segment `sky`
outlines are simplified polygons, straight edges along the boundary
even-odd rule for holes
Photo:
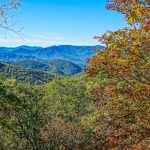
[[[37,46],[47,47],[53,45],[95,45],[100,44],[93,38],[96,34],[99,36],[103,34],[108,30],[114,31],[121,28],[127,26],[125,22],[124,16],[113,11],[108,10],[105,8],[106,4],[106,0],[22,0],[21,7],[17,10],[12,12],[11,22],[16,22],[15,30],[21,29],[21,36],[20,36],[8,31],[5,35],[5,29],[0,29],[0,46],[13,47],[22,45]]]

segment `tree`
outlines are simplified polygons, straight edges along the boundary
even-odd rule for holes
[[[81,118],[82,117],[89,114],[94,111],[94,106],[92,101],[90,101],[89,97],[86,93],[86,80],[82,79],[82,77],[72,77],[74,78],[55,79],[53,81],[46,85],[46,93],[44,99],[50,112],[52,117],[60,117],[70,122],[80,122]]]
[[[125,14],[127,20],[129,24],[130,25],[139,24],[141,27],[141,25],[147,30],[149,30],[150,28],[150,4],[149,0],[107,0],[109,4],[107,6],[108,9],[111,9],[123,14]]]
[[[31,149],[35,150],[42,149],[42,141],[40,135],[40,129],[44,126],[46,122],[47,116],[44,112],[44,105],[42,105],[42,101],[41,101],[43,93],[43,90],[39,89],[38,87],[34,87],[27,84],[20,84],[16,82],[17,81],[13,79],[9,79],[1,82],[0,91],[0,101],[2,105],[0,107],[0,130],[1,128],[0,135],[0,145],[2,149]]]
[[[91,101],[87,91],[87,82],[86,78],[81,76],[82,77],[78,77],[59,79],[55,79],[51,82],[46,85],[46,91],[44,99],[45,103],[47,107],[47,112],[49,115],[49,122],[42,128],[41,132],[41,136],[45,144],[48,149],[78,149],[83,148],[85,144],[86,138],[82,129],[81,122],[84,117],[91,115],[95,111],[95,107],[92,101]]]
[[[98,148],[107,149],[115,148],[116,149],[148,149],[150,145],[150,125],[149,127],[150,117],[149,115],[150,111],[150,101],[149,103],[150,95],[149,64],[150,52],[149,54],[150,46],[150,40],[149,42],[150,34],[150,5],[149,0],[114,0],[109,2],[106,8],[116,10],[117,12],[125,14],[129,27],[124,29],[113,32],[109,31],[100,37],[95,37],[101,42],[107,46],[106,51],[102,52],[97,52],[97,55],[90,59],[90,64],[86,71],[86,72],[92,76],[96,76],[97,74],[102,73],[106,74],[109,81],[107,85],[95,89],[93,93],[97,99],[98,102],[104,104],[99,106],[99,110],[98,117],[100,121],[99,124],[96,124],[96,120],[93,119],[91,126],[95,126],[96,129],[95,132],[98,137],[92,140]],[[99,139],[103,139],[102,141]]]

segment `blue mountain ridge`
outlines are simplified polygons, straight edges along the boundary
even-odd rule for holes
[[[52,46],[44,48],[40,47],[21,46],[20,47],[12,48],[0,47],[0,61],[9,62],[14,62],[26,60],[35,60],[47,62],[57,59],[61,59],[66,60],[73,62],[77,64],[86,64],[88,58],[92,57],[96,52],[92,49],[96,48],[102,50],[106,49],[105,48],[104,46],[99,46],[101,45],[95,46],[82,46],[64,45],[61,45],[57,46]]]

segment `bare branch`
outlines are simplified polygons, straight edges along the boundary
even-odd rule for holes
[[[5,36],[7,32],[8,31],[12,32],[20,36],[22,36],[21,32],[22,30],[22,28],[18,29],[15,29],[16,23],[15,21],[15,23],[11,23],[10,19],[11,20],[13,20],[13,18],[11,14],[12,14],[12,11],[18,9],[20,6],[20,1],[22,0],[2,0],[2,2],[0,4],[0,27],[4,29],[5,29],[6,33],[5,32]]]

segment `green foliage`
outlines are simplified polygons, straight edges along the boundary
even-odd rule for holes
[[[1,104],[0,111],[0,145],[4,150],[25,149],[55,149],[55,148],[62,149],[69,147],[70,149],[80,147],[84,145],[86,139],[82,130],[81,122],[85,118],[92,115],[95,111],[95,107],[94,103],[90,99],[90,95],[88,95],[88,89],[86,76],[80,76],[72,78],[56,79],[45,85],[35,86],[27,84],[19,83],[14,79],[3,80],[2,78],[0,81],[0,100]]]
[[[60,117],[69,121],[80,121],[80,120],[83,116],[87,116],[92,113],[94,109],[94,105],[90,99],[89,95],[87,95],[87,88],[86,81],[84,78],[80,77],[75,77],[73,78],[66,78],[59,80],[54,80],[48,84],[46,86],[46,91],[45,98],[44,98],[47,102],[48,103],[47,106],[49,106],[49,109],[52,115],[52,116],[59,117]]]
[[[27,84],[17,84],[15,80],[9,80],[11,79],[4,81],[0,84],[4,85],[2,87],[4,92],[0,95],[4,97],[0,99],[2,104],[0,108],[0,126],[1,130],[0,134],[1,144],[2,149],[22,149],[22,147],[29,149],[33,149],[40,148],[40,141],[41,141],[39,132],[41,127],[44,123],[46,115],[44,115],[43,107],[41,107],[41,98],[43,94],[42,90],[40,90],[36,87],[31,86]]]

